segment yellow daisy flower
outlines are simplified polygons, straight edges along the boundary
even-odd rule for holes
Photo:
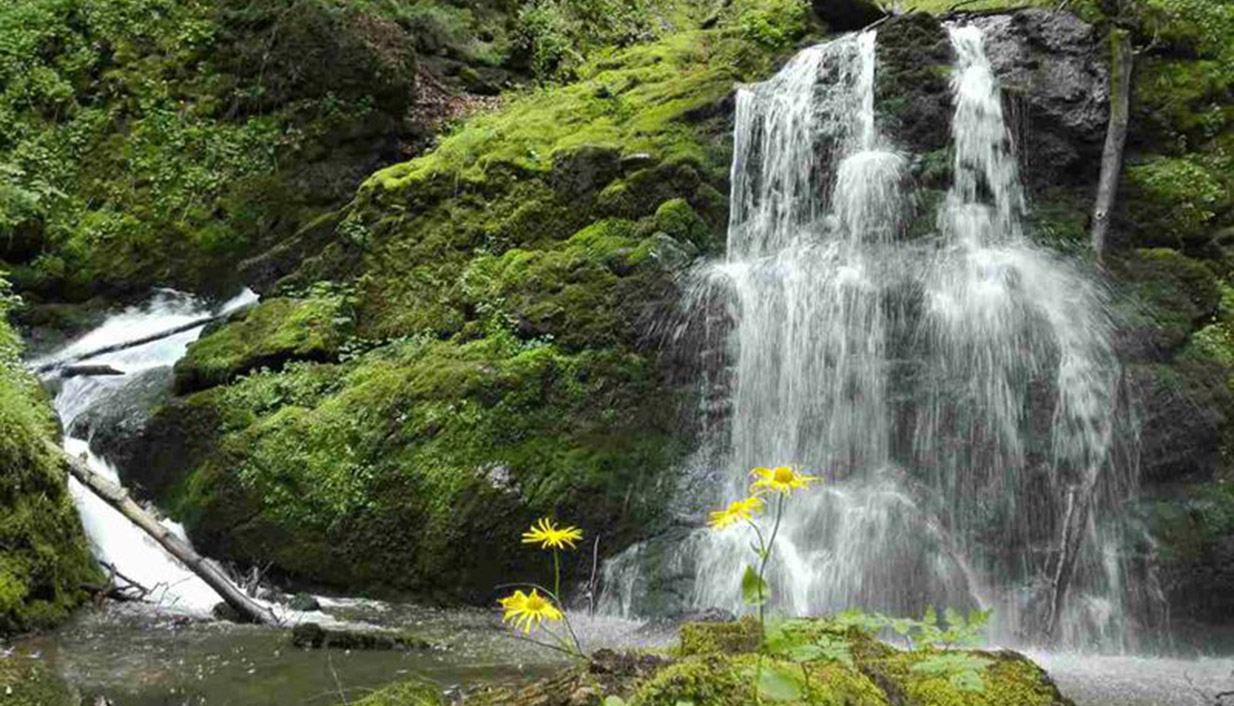
[[[554,523],[547,518],[542,518],[527,531],[523,534],[522,543],[527,544],[540,544],[542,549],[556,549],[575,548],[575,542],[582,539],[583,534],[581,530],[573,527],[557,528]]]
[[[708,524],[714,529],[724,529],[741,521],[750,519],[756,514],[762,511],[764,507],[763,500],[755,495],[744,499],[732,502],[725,509],[711,512],[711,518]]]
[[[751,486],[751,492],[758,493],[766,491],[780,492],[789,495],[795,490],[808,488],[810,484],[818,481],[817,477],[799,473],[796,469],[790,466],[781,466],[773,469],[762,467],[754,468],[750,474],[758,479]]]
[[[516,629],[520,629],[527,635],[544,620],[555,622],[561,620],[563,616],[560,610],[547,598],[539,594],[534,588],[529,595],[516,591],[510,596],[499,600],[504,612],[503,622],[511,622]]]

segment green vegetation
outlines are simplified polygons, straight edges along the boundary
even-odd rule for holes
[[[335,360],[348,341],[353,326],[352,297],[349,292],[326,286],[317,286],[304,298],[275,298],[262,301],[240,321],[203,337],[192,346],[190,353],[176,366],[176,389],[180,392],[190,392],[228,383],[240,375],[262,368],[278,368],[287,360]]]
[[[206,290],[235,281],[227,268],[255,247],[268,246],[314,215],[346,199],[349,190],[372,166],[374,147],[395,129],[414,95],[415,58],[407,28],[380,9],[385,3],[346,3],[335,0],[227,0],[217,3],[171,0],[24,0],[0,6],[0,258],[8,262],[18,288],[53,299],[80,299],[97,292],[135,291],[159,282]]]
[[[57,430],[53,415],[34,379],[27,374],[18,361],[19,348],[15,334],[7,322],[7,312],[13,301],[6,282],[0,277],[0,427],[4,432],[0,437],[0,636],[47,626],[66,617],[69,611],[85,597],[84,587],[97,580],[97,572],[88,551],[75,508],[68,494],[65,471],[47,444],[55,438]],[[4,683],[7,667],[0,661],[0,688]]]
[[[79,702],[78,698],[41,663],[17,658],[0,657],[0,694],[4,694],[4,703],[8,706],[76,706]]]

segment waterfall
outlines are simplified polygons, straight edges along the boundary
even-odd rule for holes
[[[681,333],[697,321],[725,360],[699,379],[725,396],[725,422],[705,428],[703,457],[717,460],[712,483],[684,490],[699,507],[744,497],[753,466],[797,465],[826,479],[820,487],[794,497],[769,568],[776,610],[811,616],[852,607],[918,617],[928,606],[994,610],[996,638],[1008,643],[1029,640],[1048,601],[1070,508],[1084,507],[1081,548],[1065,597],[1061,639],[1074,646],[1125,646],[1135,637],[1117,505],[1135,494],[1135,456],[1114,442],[1132,438],[1103,287],[1077,266],[1032,243],[1023,224],[1026,204],[1012,139],[979,27],[949,28],[956,59],[953,77],[954,181],[937,213],[936,235],[909,240],[907,226],[913,198],[908,159],[875,127],[876,37],[872,30],[804,50],[773,78],[738,92],[727,258],[694,271],[685,300]],[[697,530],[657,552],[641,544],[607,565],[608,608],[633,615],[660,603],[647,556],[669,554],[660,564],[692,577],[687,604],[743,611],[739,576],[750,559],[749,536]]]
[[[182,566],[145,533],[70,476],[70,490],[96,558],[155,592],[146,598],[166,608],[207,616],[220,599],[202,580]],[[126,374],[122,376],[76,377],[63,380],[53,404],[66,430],[71,430],[77,417],[120,391],[143,371],[171,366],[184,355],[188,345],[200,336],[203,326],[150,343],[89,359],[90,363],[110,365]],[[34,365],[39,366],[111,345],[138,339],[196,321],[211,313],[198,301],[190,296],[164,289],[142,307],[132,307],[107,319],[98,327]],[[120,479],[112,465],[92,452],[89,440],[65,434],[64,449],[72,455],[84,455],[92,469],[116,483]],[[257,300],[255,295],[247,290],[224,305],[219,313],[233,310]],[[183,538],[183,529],[171,521],[163,522]]]

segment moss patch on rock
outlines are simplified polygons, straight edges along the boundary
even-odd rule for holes
[[[0,636],[49,626],[67,617],[69,611],[86,597],[84,587],[97,581],[97,572],[66,484],[66,471],[48,444],[55,439],[58,431],[53,415],[35,380],[24,370],[18,359],[19,343],[7,320],[7,284],[0,278],[0,429],[5,430],[0,436]]]
[[[353,314],[350,294],[323,287],[306,298],[275,298],[262,301],[237,322],[208,333],[190,345],[186,355],[175,366],[175,386],[178,393],[192,392],[228,383],[243,374],[262,368],[279,369],[290,360],[311,360],[328,361],[336,357],[353,330]]]

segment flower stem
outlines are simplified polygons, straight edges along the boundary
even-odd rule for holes
[[[759,581],[759,616],[760,627],[765,634],[765,610],[766,597],[762,595],[762,588],[765,584],[765,577],[767,567],[781,523],[784,509],[785,497],[782,493],[777,499],[776,514],[772,532],[769,539],[763,546],[761,561],[758,573]],[[762,545],[762,535],[759,531],[759,540]]]

